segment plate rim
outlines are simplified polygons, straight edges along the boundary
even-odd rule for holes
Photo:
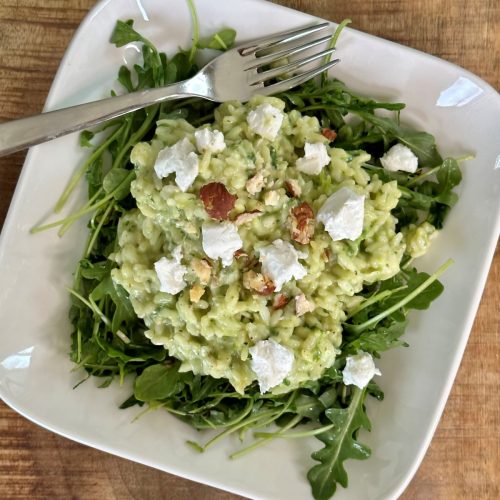
[[[463,333],[456,345],[455,354],[439,397],[439,402],[432,413],[432,418],[419,447],[419,452],[414,458],[404,477],[387,493],[387,498],[400,496],[414,476],[427,452],[447,402],[469,339],[494,256],[500,229],[500,210],[497,210],[495,224],[488,243],[487,257],[482,264],[480,276],[474,291],[474,296],[469,305],[466,323],[463,327]],[[134,455],[115,447],[80,436],[78,432],[70,433],[63,428],[33,414],[30,414],[29,409],[17,404],[4,393],[2,384],[0,384],[0,397],[8,406],[28,420],[50,431],[81,444],[194,481],[244,496],[249,495],[247,491],[218,483],[205,477],[200,478],[197,473],[173,467],[166,469],[142,456]],[[87,13],[73,34],[60,62],[49,91],[43,109],[52,108],[56,88],[64,72],[64,67],[80,35],[94,19],[112,0],[99,0]],[[411,47],[349,27],[347,29],[366,39],[373,39],[417,54],[429,58],[454,69],[458,69],[465,75],[495,93],[500,111],[500,96],[492,85],[470,71],[454,63]],[[12,231],[14,213],[19,201],[22,197],[28,171],[26,167],[32,160],[34,148],[30,148],[23,164],[0,235],[0,261],[4,258],[6,234]],[[302,14],[318,21],[327,21],[333,25],[338,23],[265,0],[255,0],[261,3],[271,4],[275,8]]]

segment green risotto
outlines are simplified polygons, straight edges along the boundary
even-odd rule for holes
[[[355,296],[365,285],[390,278],[397,273],[406,247],[404,235],[396,230],[396,219],[391,213],[398,203],[400,192],[395,181],[383,182],[376,175],[371,176],[361,167],[371,156],[363,151],[349,152],[326,145],[331,161],[318,175],[307,175],[296,169],[296,161],[302,156],[306,142],[328,144],[315,117],[305,116],[296,111],[287,112],[275,140],[268,140],[253,132],[247,124],[248,112],[265,102],[283,111],[285,103],[279,99],[256,97],[246,105],[234,102],[225,103],[216,109],[214,122],[210,127],[224,133],[226,148],[218,154],[204,153],[200,158],[199,174],[191,187],[184,193],[175,184],[173,174],[161,180],[154,171],[154,164],[160,150],[186,138],[194,144],[194,127],[184,120],[159,120],[153,141],[136,145],[130,154],[137,173],[130,190],[138,206],[123,215],[118,226],[118,248],[112,257],[119,266],[112,271],[113,280],[124,287],[139,318],[143,318],[147,327],[146,335],[155,345],[163,345],[171,355],[182,361],[181,371],[227,378],[240,393],[256,378],[250,366],[249,349],[258,341],[270,338],[289,349],[294,355],[293,368],[281,384],[272,389],[276,393],[288,391],[307,381],[318,379],[333,364],[341,342],[342,325],[348,310],[360,301]],[[308,256],[302,261],[307,273],[302,279],[286,282],[281,291],[287,304],[278,310],[274,304],[277,292],[264,296],[244,286],[244,273],[259,268],[259,249],[277,239],[290,241],[290,213],[293,208],[306,201],[316,214],[327,198],[343,186],[365,196],[363,230],[359,239],[334,241],[321,224],[315,223],[314,235],[308,244],[292,243]],[[260,215],[238,226],[244,258],[234,258],[229,267],[208,259],[202,248],[201,225],[210,218],[199,195],[200,189],[212,181],[222,182],[237,199],[229,217],[236,220],[239,214],[252,212]],[[182,247],[183,263],[187,268],[185,289],[175,295],[162,292],[153,264],[165,255],[169,256],[178,245]],[[314,310],[298,316],[293,298],[302,294],[314,305]],[[251,194],[246,187],[255,174],[262,175],[264,181],[260,192]],[[201,260],[209,264],[210,278],[201,282],[195,267]],[[287,190],[291,179],[300,195],[296,197]],[[193,289],[204,289],[200,300],[193,300]],[[421,240],[411,237],[412,248]],[[274,203],[268,204],[271,192]]]

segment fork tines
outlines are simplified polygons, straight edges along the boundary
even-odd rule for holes
[[[336,50],[333,46],[298,59],[291,60],[292,57],[326,43],[331,39],[331,35],[323,36],[313,40],[295,42],[295,41],[312,35],[329,27],[330,23],[322,23],[303,28],[263,38],[238,49],[241,56],[248,59],[245,69],[247,73],[247,80],[249,85],[259,88],[259,93],[270,94],[284,91],[302,83],[327,70],[339,62],[339,58],[330,62],[329,56]],[[324,60],[322,64],[301,73],[293,73],[298,69],[318,60]],[[273,50],[291,42],[296,43],[282,50]]]

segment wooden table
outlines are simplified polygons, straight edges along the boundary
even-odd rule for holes
[[[497,252],[480,308],[458,376],[432,444],[419,470],[402,498],[409,499],[500,499],[500,401],[499,394],[500,332],[499,307],[500,253]],[[0,402],[0,498],[150,499],[231,499],[235,496],[85,447],[46,431],[27,421]],[[347,17],[352,18],[354,27],[436,55],[469,69],[496,87],[500,88],[500,5],[492,0],[278,0],[278,3],[337,21]],[[0,0],[0,121],[40,112],[59,62],[74,31],[95,0]],[[19,153],[0,159],[0,224],[4,218],[26,153]]]

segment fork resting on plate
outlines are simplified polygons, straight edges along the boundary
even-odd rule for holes
[[[170,85],[91,102],[12,121],[0,125],[0,156],[15,152],[33,145],[48,141],[69,133],[91,127],[121,115],[168,100],[191,97],[198,97],[217,102],[232,100],[247,101],[255,94],[270,95],[288,90],[307,81],[338,63],[338,59],[330,61],[328,56],[336,49],[331,47],[313,52],[309,55],[293,60],[288,58],[317,47],[332,39],[329,35],[304,42],[303,38],[316,34],[328,27],[330,23],[322,23],[257,39],[229,50],[212,60],[192,78]],[[319,59],[321,64],[297,74],[290,73]]]

